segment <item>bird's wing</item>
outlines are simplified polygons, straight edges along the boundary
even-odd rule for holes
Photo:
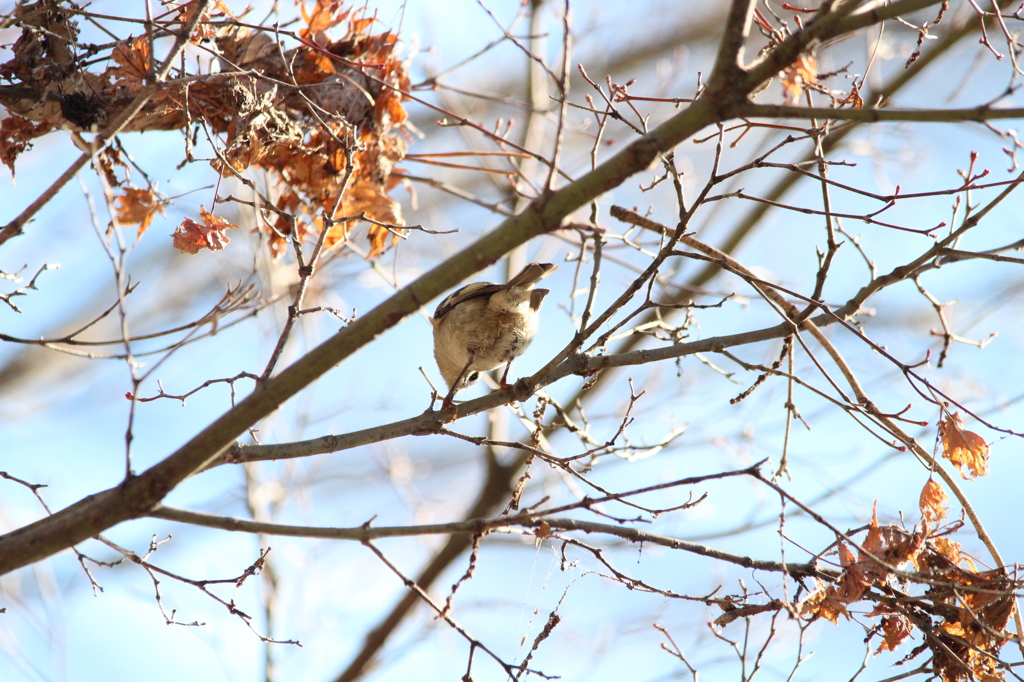
[[[506,285],[502,285],[485,282],[476,282],[463,287],[457,290],[441,301],[434,314],[434,319],[440,320],[457,305],[473,298],[489,296],[506,288]]]

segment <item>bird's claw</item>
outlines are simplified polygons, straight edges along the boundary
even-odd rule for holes
[[[456,421],[458,416],[457,411],[457,406],[450,395],[443,399],[440,410],[443,411],[452,410],[451,418],[444,421],[444,423],[452,423]]]

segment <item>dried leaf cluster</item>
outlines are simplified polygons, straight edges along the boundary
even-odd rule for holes
[[[394,166],[404,157],[407,143],[399,133],[406,120],[402,91],[408,89],[407,65],[398,55],[396,33],[372,33],[375,20],[334,0],[316,0],[312,7],[301,4],[305,27],[294,33],[251,27],[234,18],[224,4],[191,0],[183,4],[165,3],[166,13],[154,19],[155,30],[122,39],[104,49],[77,43],[79,11],[55,0],[43,0],[18,7],[15,17],[22,31],[12,49],[14,57],[0,67],[0,101],[12,114],[0,124],[0,160],[14,172],[16,159],[34,140],[55,130],[70,129],[82,135],[103,130],[143,96],[144,106],[116,132],[182,130],[186,136],[185,162],[193,162],[193,140],[202,130],[217,152],[211,165],[225,178],[258,169],[266,174],[268,189],[264,205],[254,207],[274,255],[280,256],[291,238],[302,240],[316,230],[328,228],[325,243],[328,247],[348,238],[352,218],[369,217],[369,256],[378,255],[397,238],[404,223],[400,205],[387,194],[401,179]],[[96,155],[94,162],[116,194],[118,221],[137,225],[140,236],[169,202],[151,183],[142,188],[130,184],[130,167],[115,145]],[[199,10],[203,13],[189,39],[200,68],[157,83],[154,77],[154,45],[194,21]],[[190,232],[195,224],[185,221],[178,232]],[[195,248],[213,248],[198,241],[188,241]]]
[[[946,517],[948,497],[940,484],[930,477],[919,496],[920,522],[911,532],[895,525],[880,526],[874,510],[864,538],[853,552],[851,536],[837,537],[836,545],[841,573],[831,585],[816,578],[816,589],[798,605],[799,615],[812,620],[822,618],[836,624],[841,616],[852,620],[851,606],[859,601],[875,605],[864,617],[881,619],[873,631],[883,638],[875,652],[894,651],[916,633],[923,641],[899,662],[903,664],[928,650],[932,655],[931,666],[940,680],[951,682],[974,679],[990,681],[1007,679],[999,661],[999,652],[1010,638],[1006,627],[1015,607],[1015,593],[1024,583],[1009,576],[1004,567],[980,572],[958,543],[945,536],[961,525],[941,526]],[[961,418],[953,413],[939,422],[938,433],[944,456],[962,468],[966,466],[976,475],[985,475],[988,449],[982,436],[965,430]]]
[[[957,466],[965,479],[988,475],[989,448],[984,438],[977,434],[966,430],[963,422],[958,413],[952,413],[939,422],[938,435],[942,450],[942,456]]]

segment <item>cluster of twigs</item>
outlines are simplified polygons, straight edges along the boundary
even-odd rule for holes
[[[105,16],[60,0],[37,0],[0,18],[0,27],[20,31],[0,72],[0,101],[10,114],[0,124],[0,159],[12,170],[35,139],[67,129],[83,154],[32,203],[0,228],[0,245],[45,228],[30,221],[83,168],[90,165],[102,186],[109,222],[92,217],[117,282],[117,300],[71,332],[39,339],[0,334],[0,342],[126,362],[131,367],[124,481],[57,512],[47,509],[38,485],[4,471],[0,478],[30,490],[46,511],[42,519],[0,537],[0,574],[73,548],[94,589],[102,589],[89,568],[131,561],[147,572],[166,623],[190,625],[165,608],[160,579],[191,585],[239,618],[267,644],[299,643],[271,636],[272,607],[266,606],[266,631],[213,585],[240,587],[256,573],[275,583],[268,551],[229,581],[190,578],[154,563],[157,541],[141,556],[103,536],[121,522],[147,517],[235,532],[360,542],[409,590],[381,619],[338,680],[360,679],[416,604],[424,604],[467,643],[466,680],[485,654],[510,678],[556,676],[534,661],[565,617],[560,600],[519,660],[510,660],[460,621],[458,599],[494,537],[526,537],[556,548],[563,571],[585,556],[589,571],[632,590],[717,608],[711,632],[757,668],[782,621],[796,622],[801,636],[818,621],[857,620],[882,652],[910,648],[899,665],[929,656],[914,672],[947,680],[1004,679],[1013,673],[1003,647],[1024,631],[1015,596],[1021,585],[957,478],[981,478],[988,473],[989,444],[964,426],[965,416],[1008,438],[1024,435],[981,414],[921,369],[931,358],[903,358],[874,339],[866,319],[869,300],[900,283],[912,283],[939,320],[939,369],[957,342],[983,348],[992,339],[966,339],[922,281],[925,274],[975,261],[1020,265],[1021,240],[966,250],[963,240],[1016,192],[1024,173],[994,181],[973,154],[958,180],[938,189],[878,194],[830,177],[850,163],[834,157],[844,139],[859,126],[886,121],[980,122],[1001,139],[1016,172],[1016,135],[993,122],[1024,114],[989,102],[967,109],[905,110],[886,106],[893,96],[966,37],[977,35],[995,56],[990,30],[1004,36],[1016,84],[1018,48],[1004,1],[950,26],[947,3],[925,0],[823,2],[807,10],[732,0],[712,70],[685,92],[662,97],[635,94],[636,83],[593,78],[582,64],[572,69],[570,3],[559,6],[563,43],[555,67],[542,57],[539,29],[524,40],[489,14],[531,67],[528,140],[446,103],[446,72],[413,84],[395,32],[339,2],[315,0],[296,31],[234,15],[223,2],[193,0],[138,19]],[[300,441],[259,443],[257,424],[316,379],[470,274],[541,238],[557,241],[576,271],[564,305],[575,331],[541,367],[515,384],[475,399],[377,426]],[[184,164],[207,162],[218,176],[215,203],[241,208],[278,267],[295,270],[288,293],[265,295],[252,284],[233,285],[211,309],[193,319],[143,335],[129,331],[127,309],[133,294],[122,227],[136,225],[137,240],[173,203],[120,146],[126,133],[182,131]],[[375,526],[339,528],[279,524],[255,502],[253,463],[304,458],[390,441],[405,435],[458,440],[486,451],[486,478],[461,520],[421,525]],[[648,397],[632,383],[619,411],[595,427],[585,408],[617,369],[680,362],[689,357],[733,382],[742,371],[758,375],[730,401],[737,406],[780,381],[786,390],[784,440],[777,458],[737,469],[620,489],[596,476],[610,462],[646,460],[676,448],[688,429],[674,426],[652,442],[631,435]],[[919,462],[924,483],[910,525],[871,523],[845,530],[789,491],[791,425],[802,421],[797,393],[828,405],[888,449]],[[421,184],[503,216],[499,226],[410,283],[371,311],[349,315],[315,300],[317,279],[340,252],[377,260],[416,227],[427,235],[445,232],[406,225],[393,188]],[[792,507],[835,538],[799,562],[742,555],[647,529],[654,521],[697,508],[709,499],[707,485],[742,479],[778,498],[780,534]],[[163,361],[282,301],[288,305],[263,367],[172,391],[145,391]],[[692,595],[631,575],[615,561],[616,543],[657,546],[779,576],[781,588]],[[417,176],[400,167],[415,129],[405,107],[412,101],[442,115],[439,128],[461,128],[486,141],[473,154],[507,198],[497,202],[437,177]],[[221,382],[231,388],[229,408],[203,431],[144,472],[132,470],[133,421],[145,402],[185,399]],[[807,288],[777,280],[740,256],[739,247],[770,209],[810,217],[822,228],[816,266]],[[825,74],[817,66],[846,36],[892,24],[912,27],[917,44],[902,70],[876,89],[850,66]],[[250,519],[165,507],[163,500],[185,479],[224,465],[245,466]],[[935,447],[908,430],[929,424],[865,385],[865,368],[846,356],[845,348],[866,349],[907,385],[936,420]],[[927,242],[915,256],[883,273],[848,228],[853,221]],[[212,208],[180,222],[172,244],[182,252],[222,251],[233,223]],[[757,300],[774,323],[726,335],[693,334],[703,314],[739,300]],[[304,317],[324,311],[343,321],[343,329],[284,369],[281,362]],[[447,538],[417,575],[409,575],[380,546],[380,539],[428,535]],[[673,208],[603,207],[605,194],[636,176],[644,193],[665,192]],[[451,421],[495,410],[522,426],[523,437],[464,434]],[[928,199],[954,198],[950,220],[921,227],[891,216]],[[697,232],[720,205],[747,207],[745,216],[716,247]],[[844,295],[832,289],[838,257],[852,249],[868,268],[868,277]],[[683,172],[675,148],[691,141],[695,150],[715,145],[701,182]],[[770,634],[758,651],[728,638],[727,626],[768,620]],[[565,159],[576,115],[592,123],[583,139],[590,168],[571,168]],[[531,479],[557,475],[574,500],[533,499]],[[968,531],[988,550],[993,568],[982,571],[951,534]],[[16,301],[43,286],[43,266],[14,289],[0,297],[17,314]],[[442,600],[430,588],[469,549],[466,568]],[[761,133],[778,137],[740,164],[727,152]],[[95,536],[120,557],[114,562],[90,558],[76,546]],[[698,667],[668,629],[659,627],[670,643],[663,647],[697,678]],[[821,199],[812,207],[785,197],[799,181],[813,183]],[[82,22],[99,27],[114,39],[102,46],[78,40]],[[768,362],[745,358],[747,346],[776,341]],[[111,315],[120,322],[113,338],[87,338]],[[769,173],[780,179],[763,191],[738,186]],[[782,103],[754,102],[777,79]],[[546,148],[531,135],[546,117],[551,128]],[[834,208],[851,195],[870,208],[844,212]],[[576,381],[571,399],[557,399],[552,386]],[[609,156],[605,143],[613,133],[629,140]],[[964,514],[949,524],[947,490]],[[113,33],[107,25],[123,18],[133,34]],[[652,494],[679,495],[671,505],[651,504]],[[143,373],[135,359],[148,354],[160,359]],[[442,93],[441,105],[415,94],[429,88]],[[220,186],[228,178],[246,195],[235,198]],[[235,384],[243,378],[255,388],[239,400]],[[435,168],[469,168],[432,155]],[[211,156],[196,156],[200,133]],[[630,277],[609,286],[611,272]],[[572,94],[576,72],[584,94]]]

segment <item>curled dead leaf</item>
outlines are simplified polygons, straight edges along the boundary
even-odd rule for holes
[[[156,213],[164,214],[163,198],[150,189],[145,189],[129,187],[124,190],[124,195],[114,196],[115,206],[119,222],[125,225],[138,225],[137,239],[141,238],[142,234],[148,229]]]
[[[324,41],[322,33],[342,23],[351,13],[351,8],[345,8],[344,3],[338,0],[315,0],[313,8],[308,10],[305,2],[299,3],[302,15],[307,24],[307,28],[300,29],[300,35],[306,38],[311,38],[316,42]]]
[[[50,130],[52,126],[50,122],[45,121],[39,124],[35,124],[20,116],[12,114],[0,121],[0,161],[10,169],[13,178],[15,171],[14,163],[17,157],[31,146],[31,140],[44,134]]]
[[[884,639],[876,651],[875,655],[883,651],[895,651],[898,646],[910,636],[911,632],[911,626],[909,621],[903,616],[896,615],[883,617],[881,621],[883,635]]]
[[[958,413],[953,413],[939,422],[938,435],[942,444],[942,456],[957,466],[963,479],[968,479],[988,475],[988,468],[989,448],[984,438],[977,434],[966,430]]]
[[[172,235],[174,247],[189,254],[195,254],[204,248],[214,251],[223,249],[230,240],[222,231],[238,226],[220,218],[215,217],[200,205],[200,213],[203,221],[202,225],[190,219],[186,218]]]
[[[856,562],[856,558],[852,551],[847,547],[846,543],[841,540],[837,541],[838,548],[838,552],[840,559],[840,565],[844,568],[848,567]]]
[[[111,55],[117,66],[110,68],[109,73],[116,78],[115,85],[124,88],[131,94],[137,94],[142,88],[145,80],[149,77],[152,66],[152,57],[150,41],[144,36],[118,42]]]
[[[278,46],[265,32],[252,30],[244,27],[224,26],[217,32],[216,41],[221,54],[221,60],[226,68],[250,68],[264,58],[274,56]]]
[[[809,619],[823,618],[834,624],[838,624],[839,615],[845,616],[849,620],[849,614],[844,602],[848,603],[847,599],[841,595],[835,586],[827,586],[819,579],[815,578],[817,587],[807,598],[800,603],[797,610],[801,617]]]
[[[372,182],[360,181],[346,193],[341,210],[345,216],[364,215],[387,226],[370,223],[368,238],[371,246],[366,258],[370,259],[385,251],[389,243],[388,237],[392,246],[401,236],[401,226],[405,225],[400,204]],[[331,246],[346,239],[350,228],[346,221],[335,224],[328,233],[325,244]]]
[[[207,23],[213,13],[217,13],[235,19],[232,13],[223,0],[214,0],[214,2],[205,6],[202,15],[196,23],[195,28],[189,39],[194,44],[200,44],[203,40],[213,37],[216,33],[215,28]],[[197,12],[203,4],[195,0],[191,0],[177,7],[179,14],[179,22],[183,25],[190,25],[195,18]]]
[[[939,484],[933,479],[929,478],[921,492],[919,500],[919,507],[921,511],[923,523],[938,525],[947,515],[946,503],[948,500],[948,496]]]
[[[796,61],[779,74],[780,79],[790,101],[795,103],[800,99],[806,87],[817,83],[817,63],[815,58],[809,55],[801,55]]]
[[[844,98],[836,100],[836,105],[843,105],[847,104],[852,105],[852,108],[858,109],[863,107],[863,100],[860,94],[858,83],[855,81],[849,94]]]
[[[863,571],[868,582],[874,578],[882,579],[889,574],[889,569],[881,564],[879,560],[886,561],[885,550],[887,546],[878,522],[877,513],[877,499],[872,508],[872,517],[866,538],[861,545],[862,550],[858,556],[858,564],[861,571]]]
[[[954,565],[959,565],[963,564],[972,569],[975,567],[972,561],[962,555],[962,544],[944,537],[933,538],[932,542],[937,553],[946,558]]]

